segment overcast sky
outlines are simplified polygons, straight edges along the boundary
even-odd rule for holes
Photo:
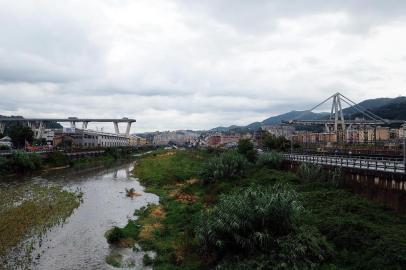
[[[133,132],[181,129],[204,129],[221,125],[246,124],[288,111],[307,109],[335,92],[339,91],[356,101],[377,97],[394,97],[406,94],[406,1],[377,0],[369,1],[321,0],[317,1],[213,0],[200,1],[188,0],[59,0],[0,0],[0,115],[21,115],[25,117],[129,117],[138,119]]]

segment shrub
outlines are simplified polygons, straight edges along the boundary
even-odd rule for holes
[[[215,182],[220,179],[235,178],[243,175],[247,166],[247,159],[242,155],[234,151],[230,151],[223,153],[219,156],[211,159],[204,165],[201,175],[205,183]]]
[[[123,231],[124,230],[120,228],[115,226],[114,228],[109,231],[108,232],[106,236],[108,244],[109,243],[116,243],[121,239],[125,237],[125,235]]]
[[[249,162],[255,162],[255,161],[257,158],[257,152],[255,151],[253,143],[248,139],[240,139],[238,143],[238,152],[246,157]]]
[[[60,152],[53,152],[49,153],[46,160],[50,165],[57,166],[63,166],[69,164],[69,158],[64,154]]]
[[[26,172],[35,170],[40,168],[41,166],[42,161],[40,157],[36,154],[29,154],[25,152],[19,151],[13,153],[12,157],[9,159],[7,163],[8,169],[13,171],[20,172]]]
[[[281,155],[279,153],[272,151],[273,152],[265,153],[261,154],[258,159],[257,161],[257,165],[260,167],[266,167],[272,169],[279,169],[281,166],[283,159]]]
[[[8,166],[8,162],[7,158],[1,157],[0,158],[0,172],[3,171],[7,171],[9,169]]]
[[[213,210],[202,215],[200,222],[196,230],[197,239],[207,253],[219,259],[232,255],[256,256],[262,254],[266,254],[268,269],[307,269],[325,259],[329,249],[325,240],[314,227],[306,225],[304,221],[305,212],[294,191],[281,184],[269,187],[251,187],[221,198]]]
[[[105,149],[105,154],[111,157],[116,160],[120,157],[120,153],[118,148],[112,147],[110,147]]]
[[[303,163],[299,166],[298,173],[299,177],[305,182],[310,182],[319,181],[323,180],[323,176],[322,167],[319,165],[308,163]]]

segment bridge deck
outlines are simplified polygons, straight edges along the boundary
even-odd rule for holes
[[[287,160],[301,162],[306,162],[316,164],[350,168],[354,168],[366,170],[380,171],[387,172],[402,173],[406,173],[405,162],[398,159],[372,158],[360,157],[354,157],[332,156],[313,155],[295,154],[284,154],[284,159]]]
[[[116,122],[121,123],[136,122],[136,120],[135,119],[123,118],[116,119],[100,118],[94,118],[96,119],[88,118],[14,118],[12,117],[8,118],[4,118],[0,117],[0,122],[53,122]]]

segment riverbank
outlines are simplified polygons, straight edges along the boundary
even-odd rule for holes
[[[4,186],[0,187],[0,256],[2,265],[8,265],[12,259],[14,264],[22,266],[28,263],[33,259],[30,255],[32,249],[37,235],[40,242],[40,236],[48,229],[64,221],[79,206],[82,194],[79,191],[75,192],[71,192],[64,190],[59,186],[53,185],[42,185],[30,183],[22,183]],[[11,255],[7,256],[9,251],[14,248],[18,248],[26,252],[18,252],[18,256]],[[32,238],[32,241],[24,243],[23,239]]]
[[[302,269],[310,268],[327,269],[404,269],[406,265],[406,217],[342,189],[336,187],[335,183],[328,180],[335,177],[317,177],[310,179],[289,172],[272,169],[268,166],[249,164],[242,176],[212,182],[202,181],[202,173],[208,161],[216,155],[203,151],[178,151],[149,155],[139,160],[133,172],[148,191],[160,195],[160,204],[135,212],[139,219],[133,223],[129,235],[145,250],[157,251],[157,257],[153,260],[147,256],[144,262],[154,265],[154,269],[208,269],[216,265],[221,265],[221,269],[268,269],[275,261],[279,262],[280,269],[288,269],[293,265],[300,265]],[[247,221],[257,219],[257,216],[243,217],[255,210],[237,214],[219,231],[217,221],[230,215],[239,208],[244,209],[247,199],[246,190],[251,190],[253,186],[263,190],[272,190],[264,195],[270,197],[265,201],[273,201],[272,193],[293,194],[291,203],[286,205],[287,209],[292,209],[295,228],[288,232],[289,242],[282,233],[281,238],[276,238],[277,233],[259,228],[248,227],[241,231],[234,229],[232,234],[226,230],[240,217]],[[243,247],[235,249],[242,243],[231,239],[249,240],[253,246],[246,252]],[[259,240],[255,237],[250,240],[250,229],[265,238]],[[218,254],[226,243],[231,243],[234,250],[227,249]],[[294,246],[286,250],[279,244],[293,242]],[[207,232],[216,239],[205,238],[202,232]],[[213,239],[212,245],[223,243],[210,251],[210,243]],[[249,202],[254,209],[262,202]],[[286,185],[281,192],[274,186]],[[266,241],[267,248],[262,248],[262,241]],[[295,210],[300,211],[300,217],[294,215]],[[212,220],[212,214],[221,215]],[[209,224],[205,224],[202,218],[208,220]],[[220,211],[230,208],[226,213]],[[278,223],[281,217],[273,221]],[[294,205],[301,205],[297,210]],[[306,234],[301,233],[305,229]]]
[[[13,153],[13,155],[7,158],[3,157],[0,157],[0,172],[3,176],[16,174],[20,175],[53,170],[63,169],[73,167],[82,168],[90,165],[103,164],[108,165],[120,160],[132,159],[136,153],[142,153],[148,151],[148,149],[142,150],[123,148],[106,148],[104,154],[97,156],[82,157],[77,159],[71,160],[64,152],[53,152],[47,153],[43,156],[38,154],[20,151]]]
[[[127,266],[131,269],[142,269],[142,260],[144,253],[130,248],[109,246],[103,234],[113,226],[124,226],[132,215],[135,209],[139,209],[149,203],[156,203],[160,200],[156,195],[147,193],[131,174],[134,166],[134,161],[119,160],[107,165],[86,166],[79,168],[51,171],[34,176],[12,177],[0,182],[0,194],[5,200],[0,200],[1,206],[11,210],[0,214],[0,246],[5,247],[5,240],[11,240],[7,248],[7,256],[0,256],[0,269],[111,269],[107,262],[107,258],[120,258],[121,266]],[[127,197],[126,189],[134,190],[135,197]],[[71,199],[79,200],[80,206],[73,205]],[[53,222],[56,218],[55,214],[60,214],[61,219],[57,222]],[[14,233],[13,229],[22,228],[24,229]],[[27,202],[29,207],[23,203]]]

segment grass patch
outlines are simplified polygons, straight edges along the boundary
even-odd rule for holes
[[[170,151],[146,156],[139,160],[134,172],[149,192],[154,192],[160,196],[160,205],[147,207],[135,213],[139,218],[134,224],[134,233],[130,236],[141,245],[144,250],[155,250],[158,256],[153,260],[154,269],[210,269],[217,265],[222,269],[269,269],[270,264],[268,251],[259,249],[249,253],[224,251],[220,257],[214,258],[203,251],[203,247],[196,237],[196,229],[199,225],[202,212],[211,212],[222,203],[220,198],[234,194],[238,194],[252,186],[259,186],[264,190],[271,188],[276,184],[288,185],[297,195],[305,211],[298,226],[305,225],[306,230],[300,230],[299,238],[291,239],[286,241],[299,241],[300,245],[286,243],[279,247],[287,252],[292,252],[288,259],[302,253],[293,247],[299,248],[304,243],[312,244],[312,235],[320,235],[325,238],[331,251],[331,256],[326,256],[317,269],[406,269],[406,217],[368,200],[339,188],[325,177],[319,178],[309,173],[304,179],[290,172],[275,170],[273,163],[269,166],[251,164],[247,169],[244,176],[232,180],[224,179],[204,185],[198,178],[207,159],[218,154],[201,151]],[[288,269],[288,265],[283,263],[283,258],[278,257],[280,269]],[[306,266],[309,270],[317,267],[311,264]],[[248,207],[241,215],[250,211]],[[251,226],[256,226],[257,222],[253,222]],[[241,208],[235,207],[236,212]]]
[[[35,184],[23,184],[16,186],[0,187],[0,256],[5,255],[6,251],[20,243],[25,237],[37,234],[54,225],[63,221],[72,214],[73,210],[79,206],[80,202],[79,194],[75,194],[64,190],[57,186],[43,186]]]

